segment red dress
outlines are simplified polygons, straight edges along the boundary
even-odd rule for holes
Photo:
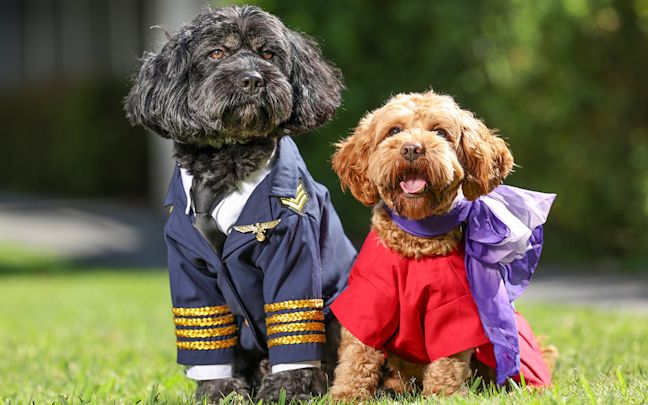
[[[476,347],[478,359],[491,367],[495,366],[491,343],[484,332],[476,305],[471,294],[464,263],[463,247],[446,256],[429,256],[419,260],[406,258],[386,247],[380,240],[376,232],[372,230],[365,241],[351,272],[347,288],[330,307],[342,325],[364,344],[396,355],[412,363],[427,363]],[[540,356],[540,347],[527,323],[518,313],[518,324],[525,337],[520,339],[521,369],[529,385],[549,385],[550,374]],[[525,366],[525,358],[531,358],[531,369]],[[520,325],[520,320],[524,321],[525,325]],[[542,364],[535,364],[539,359]],[[539,366],[542,370],[536,371]]]

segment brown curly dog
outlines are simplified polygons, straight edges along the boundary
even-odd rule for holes
[[[432,238],[418,237],[404,231],[393,223],[387,208],[400,216],[415,220],[446,213],[461,194],[471,201],[490,192],[511,172],[514,165],[513,158],[506,143],[471,113],[460,108],[451,97],[430,92],[424,93],[398,94],[383,106],[369,113],[362,119],[352,135],[338,144],[331,163],[344,189],[348,188],[356,199],[368,206],[373,206],[372,230],[386,247],[403,257],[417,261],[432,256],[444,256],[461,249],[462,232],[460,226],[446,234]],[[340,358],[330,395],[337,400],[362,399],[373,397],[382,383],[384,389],[400,392],[416,387],[421,388],[424,395],[436,394],[449,395],[462,390],[465,382],[477,368],[481,369],[484,378],[492,379],[493,370],[476,364],[473,354],[474,348],[437,359],[427,364],[415,364],[363,343],[343,328],[339,354]],[[553,347],[543,349],[542,356],[547,364],[553,363],[556,353]]]

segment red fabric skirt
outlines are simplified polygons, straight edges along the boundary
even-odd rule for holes
[[[542,387],[551,385],[552,379],[551,373],[547,365],[542,357],[542,349],[528,322],[519,312],[516,312],[516,322],[518,331],[520,354],[520,372],[524,377],[526,384],[530,386]],[[476,349],[476,359],[492,368],[497,367],[492,345],[490,342],[481,346]],[[520,375],[513,377],[516,382],[520,382]]]

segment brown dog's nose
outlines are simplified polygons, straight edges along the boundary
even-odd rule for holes
[[[238,76],[237,83],[238,87],[247,92],[251,93],[255,93],[259,91],[264,85],[264,81],[262,76],[258,72],[254,71],[247,71],[242,73]]]
[[[413,162],[424,154],[424,149],[422,145],[418,143],[408,143],[410,142],[404,144],[401,148],[401,154],[404,158],[410,162]]]

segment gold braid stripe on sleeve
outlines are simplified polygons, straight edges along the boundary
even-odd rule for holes
[[[311,343],[325,343],[326,339],[325,334],[305,334],[303,335],[298,335],[286,336],[274,338],[268,340],[268,346],[269,348],[280,345],[298,344]]]
[[[307,299],[305,300],[293,300],[285,301],[269,304],[264,305],[264,309],[266,313],[270,313],[282,310],[291,310],[305,308],[319,309],[323,308],[323,299]]]
[[[173,314],[177,316],[199,316],[218,315],[230,313],[230,308],[226,305],[222,305],[220,306],[212,306],[193,308],[184,308],[174,307],[172,310]]]
[[[302,311],[300,312],[277,314],[273,315],[266,318],[266,325],[269,326],[278,323],[283,323],[301,321],[324,321],[324,314],[320,311]]]
[[[325,325],[321,322],[308,322],[306,323],[295,323],[285,324],[273,325],[267,328],[267,335],[271,335],[279,333],[294,332],[303,332],[310,331],[325,332]]]
[[[175,317],[174,320],[175,325],[180,326],[214,326],[225,325],[234,323],[234,315],[231,314],[217,317],[193,318],[189,318]]]
[[[188,350],[210,350],[225,349],[233,347],[237,344],[237,336],[229,339],[213,341],[177,341],[176,344],[179,349]]]
[[[204,329],[176,329],[176,337],[194,338],[217,337],[221,337],[230,335],[234,334],[238,330],[236,326],[232,325],[227,327]]]

